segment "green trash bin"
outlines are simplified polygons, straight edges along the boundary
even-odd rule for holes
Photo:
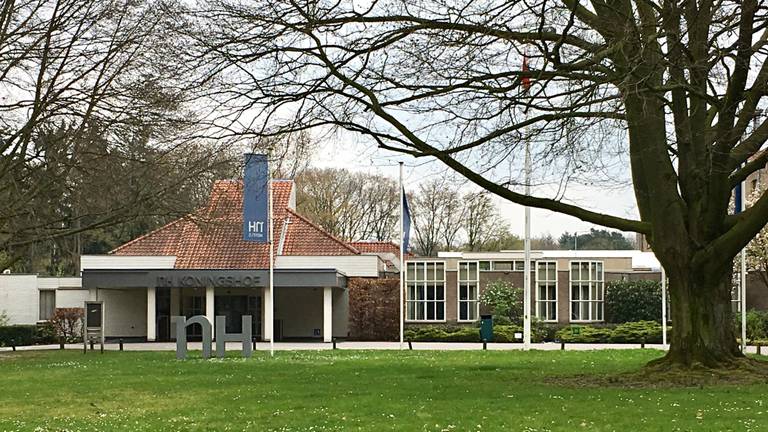
[[[481,341],[489,342],[493,341],[493,322],[492,315],[481,315],[480,328],[480,337]]]

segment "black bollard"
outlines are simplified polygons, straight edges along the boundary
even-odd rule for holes
[[[337,343],[336,338],[333,338],[332,341],[332,349],[335,350],[337,349]]]
[[[94,340],[92,339],[90,339],[90,350],[93,351],[94,349]]]
[[[252,348],[255,352],[256,348],[256,339],[254,336],[252,339]]]
[[[16,349],[15,340],[13,339],[11,339],[10,342],[12,348],[12,352],[13,350],[15,353]]]
[[[756,347],[756,351],[757,349],[756,354],[758,355],[762,355],[761,352],[761,344],[757,344]]]
[[[124,349],[124,342],[122,338],[120,339],[119,340],[119,351],[123,351]]]
[[[487,350],[487,340],[485,339],[483,339],[483,350]]]
[[[409,339],[408,344],[409,350],[413,350],[412,343]]]
[[[104,343],[101,343],[100,346],[100,353],[103,354],[104,352]]]
[[[59,348],[60,350],[64,350],[65,348],[64,339],[63,337],[59,337]]]
[[[561,350],[565,350],[565,342],[561,342]]]
[[[644,349],[645,347],[646,341],[644,337],[641,342],[641,349]]]

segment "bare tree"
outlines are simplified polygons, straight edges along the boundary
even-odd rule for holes
[[[490,246],[488,243],[493,239],[502,236],[507,227],[506,224],[501,218],[488,193],[467,193],[463,199],[465,207],[463,222],[463,228],[466,235],[466,239],[465,248],[470,251],[488,250]]]
[[[704,366],[716,368],[750,365],[738,348],[732,324],[730,289],[731,260],[768,221],[768,194],[741,215],[727,214],[732,187],[768,161],[768,152],[759,152],[768,137],[768,124],[764,120],[752,131],[746,130],[763,100],[768,80],[766,56],[766,8],[758,0],[581,2],[571,0],[549,1],[376,1],[360,6],[353,2],[255,1],[247,4],[220,0],[197,20],[215,19],[218,25],[200,28],[205,55],[219,66],[208,70],[211,76],[234,78],[230,100],[245,110],[254,110],[272,134],[302,129],[337,127],[368,137],[382,148],[421,157],[434,157],[489,192],[517,203],[563,213],[606,227],[645,234],[670,277],[672,331],[670,351],[656,364],[659,368]],[[562,174],[563,181],[597,182],[609,177],[614,167],[629,164],[640,220],[605,214],[550,196],[529,196],[520,190],[520,177],[500,173],[502,167],[520,166],[525,141],[530,143],[538,171]]]
[[[232,149],[197,137],[196,114],[188,105],[188,93],[178,75],[181,64],[174,51],[183,48],[176,39],[179,7],[172,2],[153,1],[13,0],[0,4],[0,203],[0,269],[16,264],[31,272],[58,267],[62,257],[71,256],[73,262],[83,249],[84,233],[140,220],[149,227],[185,213],[206,194],[213,175],[230,172]],[[43,267],[38,261],[45,256],[51,263]],[[77,271],[69,264],[67,273]]]
[[[297,207],[300,212],[332,234],[346,240],[392,240],[397,219],[398,201],[397,187],[391,179],[382,176],[362,173],[354,173],[344,169],[332,169],[308,169],[301,173],[297,179]]]

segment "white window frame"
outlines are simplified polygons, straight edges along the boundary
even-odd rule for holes
[[[480,270],[479,261],[458,261],[457,282],[457,321],[465,323],[476,322],[479,320],[479,303],[480,305],[479,296],[480,296],[479,291],[480,287],[479,280],[479,274]],[[476,295],[474,299],[462,300],[461,297],[461,292],[462,284],[475,284],[475,293]],[[461,268],[463,264],[468,266],[472,264],[476,264],[476,279],[461,279]],[[461,319],[461,302],[465,303],[468,303],[468,310],[472,303],[474,303],[475,319]],[[469,274],[469,269],[467,269],[467,274]]]
[[[447,311],[446,308],[446,293],[447,289],[446,270],[446,261],[413,261],[409,260],[404,264],[406,265],[405,274],[406,279],[405,286],[406,293],[405,322],[424,323],[442,323],[446,322]],[[442,283],[443,296],[441,300],[427,300],[426,290],[429,283],[433,284]],[[442,280],[437,279],[431,280],[426,280],[426,265],[436,265],[441,264],[443,268],[442,275]],[[443,319],[426,319],[427,315],[427,307],[430,303],[434,304],[435,312],[435,316],[437,316],[437,303],[443,303]],[[425,290],[425,299],[421,300],[415,299],[411,299],[409,284],[423,285]],[[413,305],[417,305],[422,304],[425,319],[408,319],[410,309]],[[423,265],[425,278],[422,280],[416,279],[417,271],[419,265]],[[415,267],[413,279],[409,278],[408,273],[408,268],[412,263]],[[435,287],[435,298],[437,298],[437,287]],[[435,270],[436,277],[438,272]]]
[[[589,322],[604,322],[605,318],[604,312],[605,294],[605,268],[604,261],[596,260],[574,260],[569,262],[568,273],[569,271],[569,318],[570,322],[584,323]],[[573,310],[574,302],[589,304],[587,319],[574,319]],[[584,299],[574,300],[574,283],[578,283],[580,289],[585,283],[588,287],[589,299],[585,300]],[[592,269],[592,265],[599,266],[599,279],[592,279],[589,274]],[[600,300],[592,299],[593,285],[599,284]],[[581,265],[588,262],[589,268],[586,280],[581,275],[582,270]],[[578,263],[579,274],[579,278],[574,280],[573,273],[573,265]],[[597,312],[597,307],[602,308],[602,319],[596,319]]]
[[[557,261],[536,261],[535,264],[535,275],[536,280],[535,285],[536,292],[535,297],[535,316],[545,322],[558,322],[559,307],[558,306],[558,270]],[[553,319],[543,319],[539,314],[539,303],[555,303],[555,313]],[[547,279],[543,280],[539,278],[539,265],[549,265],[553,264],[555,275],[554,280]],[[540,299],[540,283],[550,284],[554,283],[554,291],[555,295],[554,299]],[[544,271],[547,273],[548,269]]]

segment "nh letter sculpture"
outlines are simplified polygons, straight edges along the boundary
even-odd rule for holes
[[[187,354],[187,336],[186,329],[191,325],[196,324],[200,324],[202,328],[202,356],[205,360],[211,357],[212,347],[212,326],[206,316],[202,315],[198,315],[187,319],[183,316],[175,316],[171,319],[176,322],[176,358],[181,360],[186,358]],[[251,343],[252,335],[252,318],[249,314],[242,316],[242,333],[226,333],[226,316],[216,316],[216,351],[217,357],[222,358],[225,356],[225,346],[226,342],[242,342],[242,355],[247,358],[251,357],[252,353]]]

